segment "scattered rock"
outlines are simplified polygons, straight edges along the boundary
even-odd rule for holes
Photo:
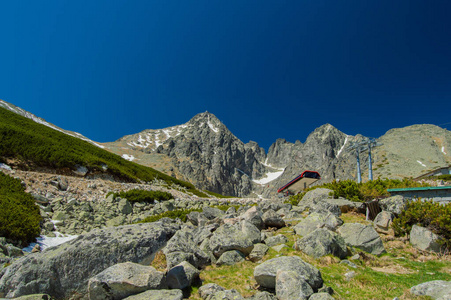
[[[394,214],[388,211],[381,211],[376,217],[373,222],[373,225],[377,232],[385,234],[388,234],[390,231],[391,224],[394,218]]]
[[[255,243],[259,243],[261,239],[260,232],[253,224],[246,221],[241,222],[233,225],[229,224],[225,224],[221,226],[215,231],[210,239],[210,247],[216,257],[221,256],[224,252],[232,250],[237,250],[247,255],[251,252],[253,248]]]
[[[203,285],[198,289],[198,293],[201,298],[205,300],[206,299],[210,296],[216,292],[220,291],[224,291],[226,289],[214,283],[209,283],[204,285]]]
[[[302,275],[297,273],[298,272],[290,271],[279,270],[276,276],[276,295],[279,300],[293,300],[291,299],[307,300],[314,292],[311,286],[307,282]]]
[[[167,288],[166,283],[166,279],[164,273],[157,271],[153,267],[140,265],[135,263],[128,262],[114,265],[108,268],[90,279],[88,283],[88,294],[90,300],[116,299],[120,299],[143,292],[150,289],[163,289]]]
[[[145,292],[125,298],[124,300],[162,300],[160,299],[169,300],[182,300],[183,298],[183,292],[179,289],[173,289],[169,290],[149,290]]]
[[[255,244],[253,249],[249,255],[249,259],[253,262],[256,262],[261,260],[264,256],[268,250],[270,248],[266,245],[261,243],[256,243],[258,244]]]
[[[50,248],[40,253],[33,253],[19,259],[6,269],[5,273],[0,279],[0,291],[10,298],[35,293],[45,293],[57,298],[67,298],[75,292],[82,294],[86,294],[89,278],[122,261],[126,261],[150,265],[154,256],[174,234],[179,227],[171,223],[165,223],[161,222],[148,223],[106,228],[99,230],[94,230],[73,240],[59,246]]]
[[[317,293],[312,295],[309,299],[310,300],[334,300],[334,296],[333,298],[329,293],[324,293],[325,292],[321,293]]]
[[[273,289],[276,287],[276,276],[278,271],[293,271],[299,274],[304,277],[312,288],[316,290],[322,286],[323,282],[320,271],[313,266],[303,261],[300,257],[294,256],[284,256],[276,258],[264,262],[256,267],[254,270],[254,277],[258,284],[263,287]]]
[[[330,254],[334,255],[342,259],[347,256],[347,249],[345,241],[341,236],[336,233],[324,228],[320,228],[312,232],[295,243],[295,249],[300,250],[312,257],[317,258]]]
[[[198,279],[200,271],[188,262],[185,261],[172,268],[168,271],[167,278],[167,284],[170,289],[183,289],[191,286],[194,281]]]
[[[263,241],[268,247],[272,247],[277,245],[286,243],[289,241],[287,237],[282,234],[278,234],[278,235],[270,237],[269,237]]]
[[[441,238],[428,229],[414,224],[410,233],[410,242],[412,245],[414,247],[421,250],[431,251],[435,252],[440,253],[443,248],[438,242]]]
[[[347,245],[358,248],[372,254],[376,255],[380,255],[386,252],[380,237],[373,227],[369,225],[365,225],[358,223],[347,223],[342,226],[338,228],[338,233],[342,236],[345,241]]]
[[[227,251],[223,253],[217,261],[216,263],[218,266],[223,265],[233,265],[239,262],[241,262],[245,260],[245,255],[239,251],[235,250],[230,250],[232,251]]]
[[[285,226],[285,222],[274,210],[270,209],[269,208],[262,216],[262,218],[263,222],[267,228],[270,227],[280,228]]]
[[[301,236],[305,236],[316,230],[316,229],[325,227],[331,230],[335,230],[339,226],[343,224],[342,220],[331,213],[325,214],[316,213],[312,213],[296,225],[293,229],[295,230],[296,234]]]
[[[383,199],[379,201],[379,205],[381,209],[392,213],[398,216],[400,215],[402,211],[404,211],[406,205],[408,201],[407,199],[402,196],[398,195]]]
[[[432,281],[423,283],[415,286],[410,289],[411,293],[418,296],[428,296],[433,298],[434,299],[450,299],[444,297],[449,296],[451,295],[451,281],[435,280],[437,281]]]

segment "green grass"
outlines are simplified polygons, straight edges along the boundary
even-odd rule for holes
[[[183,187],[193,194],[204,194],[200,192],[191,184],[174,178],[157,170],[128,161],[117,155],[109,152],[84,141],[55,130],[0,107],[0,158],[19,161],[19,167],[26,169],[35,169],[39,167],[45,167],[62,171],[76,170],[77,166],[86,166],[91,174],[107,173],[123,181],[136,182],[150,182],[157,179],[166,182],[169,186],[176,185]],[[106,164],[107,170],[103,170]]]
[[[134,189],[132,190],[126,191],[122,191],[118,193],[111,192],[107,194],[107,198],[111,193],[114,197],[120,196],[118,197],[124,198],[131,202],[141,202],[154,203],[155,200],[162,201],[173,199],[173,195],[167,192],[157,191],[150,191]]]
[[[383,242],[388,253],[379,257],[363,253],[360,260],[352,261],[358,266],[356,270],[345,264],[341,264],[339,259],[330,255],[316,259],[292,248],[296,240],[300,238],[294,234],[292,228],[286,227],[279,230],[273,234],[283,233],[289,239],[288,246],[279,253],[270,248],[263,260],[264,261],[280,256],[290,256],[295,255],[300,257],[320,270],[325,284],[335,290],[334,298],[355,300],[359,299],[392,299],[396,297],[402,299],[431,299],[424,296],[414,296],[410,294],[410,288],[421,283],[434,280],[451,280],[451,257],[424,253],[415,249],[396,238],[390,242]],[[258,287],[253,275],[254,268],[261,263],[244,262],[231,266],[210,266],[201,271],[202,284],[215,283],[227,289],[235,288],[244,296],[250,296],[258,292]],[[341,218],[346,222],[364,222],[364,216],[360,214],[346,213]],[[190,299],[201,299],[197,293],[198,287],[192,287]],[[346,272],[356,271],[356,276],[348,281],[345,276]]]

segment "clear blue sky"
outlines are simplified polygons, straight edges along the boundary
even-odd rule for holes
[[[184,123],[196,114],[205,111],[213,112],[243,142],[254,140],[267,149],[277,138],[304,142],[309,133],[325,123],[330,123],[345,133],[379,137],[392,128],[425,123],[451,128],[451,1],[380,0],[330,1],[202,0],[90,1],[1,1],[0,6],[0,98],[25,109],[65,129],[76,131],[96,141],[107,142],[146,129],[157,129]]]

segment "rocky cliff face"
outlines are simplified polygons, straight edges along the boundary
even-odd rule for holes
[[[314,170],[319,172],[322,178],[320,182],[326,182],[336,179],[344,180],[357,178],[356,163],[356,156],[348,147],[354,143],[362,141],[366,138],[360,135],[354,136],[347,135],[328,123],[314,130],[302,144],[299,140],[294,143],[279,138],[269,149],[268,153],[255,142],[244,143],[237,138],[213,115],[207,112],[197,115],[184,125],[157,130],[146,130],[138,134],[127,136],[113,143],[106,143],[105,146],[112,151],[133,159],[137,162],[156,168],[184,180],[190,181],[201,188],[229,195],[274,197],[278,189],[305,170]],[[383,145],[372,149],[373,178],[402,178],[408,176],[417,176],[435,168],[451,164],[451,134],[448,130],[432,125],[415,125],[404,128],[393,129],[378,139]],[[365,182],[368,178],[368,152],[362,152],[360,156],[362,178]]]

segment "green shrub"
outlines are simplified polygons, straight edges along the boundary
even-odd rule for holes
[[[398,236],[402,235],[409,234],[414,224],[427,228],[442,238],[448,249],[451,249],[451,241],[450,243],[451,235],[451,204],[444,205],[431,200],[429,201],[416,200],[408,203],[405,210],[401,213],[399,217],[395,218],[392,225],[396,235]]]
[[[160,201],[164,201],[168,200],[173,199],[173,195],[167,192],[157,191],[150,191],[134,189],[133,190],[118,192],[120,193],[112,193],[115,197],[120,196],[118,197],[124,198],[131,202],[143,202],[152,203],[156,200]],[[107,197],[111,194],[109,193],[108,192]]]
[[[439,175],[438,178],[439,179],[446,181],[451,181],[451,174],[445,174],[443,175]]]
[[[35,238],[39,236],[40,232],[40,224],[41,218],[39,209],[31,195],[25,193],[20,181],[0,172],[0,236],[6,237],[8,239],[25,244],[35,241]]]
[[[290,196],[286,202],[296,206],[307,192],[317,188],[324,188],[331,189],[333,193],[332,197],[337,198],[342,197],[352,201],[361,202],[365,202],[377,198],[387,197],[391,194],[387,193],[387,189],[398,188],[406,188],[428,186],[427,184],[422,184],[406,178],[402,180],[388,179],[378,179],[361,183],[357,183],[353,180],[335,181],[318,186],[316,186],[307,189],[297,195]]]

